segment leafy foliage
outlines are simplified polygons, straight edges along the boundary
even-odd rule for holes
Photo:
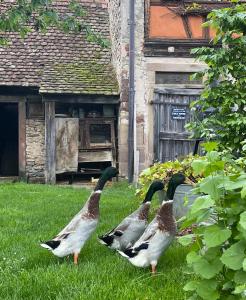
[[[189,155],[182,160],[178,160],[161,163],[156,163],[152,166],[142,171],[139,177],[139,182],[140,188],[136,192],[137,196],[138,195],[142,200],[146,194],[149,187],[153,180],[162,180],[167,183],[171,176],[175,173],[181,172],[181,173],[185,174],[186,178],[192,182],[196,182],[200,180],[201,176],[195,173],[194,169],[191,166],[192,162],[200,156],[193,156]],[[200,157],[201,161],[204,159]],[[167,188],[167,185],[164,187]]]
[[[59,13],[52,3],[52,0],[16,0],[16,2],[11,4],[5,11],[0,13],[0,32],[18,32],[23,39],[29,32],[33,30],[45,32],[51,27],[54,27],[66,33],[71,32],[75,33],[84,32],[88,41],[98,43],[103,47],[107,47],[109,42],[105,39],[101,37],[98,33],[94,32],[86,20],[87,11],[75,0],[71,0],[68,6],[68,13]],[[4,35],[0,37],[0,44],[4,45],[8,44],[8,39]]]
[[[191,105],[194,112],[195,119],[186,127],[192,131],[194,136],[204,137],[208,140],[214,139],[218,140],[220,149],[226,149],[233,153],[236,157],[246,153],[245,142],[246,144],[246,34],[246,3],[235,5],[231,7],[212,11],[208,16],[208,21],[203,25],[213,28],[216,32],[215,38],[213,39],[214,47],[204,47],[193,49],[192,53],[196,55],[199,60],[207,63],[207,69],[200,73],[195,74],[194,78],[204,78],[205,89],[202,93],[200,98]]]
[[[210,147],[205,160],[197,159],[192,164],[196,169],[196,173],[205,176],[197,185],[195,189],[196,194],[202,195],[196,199],[183,224],[186,227],[193,223],[200,224],[193,230],[193,234],[180,238],[179,242],[185,246],[192,245],[190,253],[187,256],[187,262],[191,272],[195,274],[197,279],[189,282],[185,285],[184,290],[188,292],[191,291],[194,295],[189,299],[243,299],[246,295],[246,194],[245,190],[246,182],[246,172],[233,166],[229,167],[232,163],[231,159],[228,160],[225,156]],[[213,216],[214,223],[207,225],[199,222],[208,220]]]

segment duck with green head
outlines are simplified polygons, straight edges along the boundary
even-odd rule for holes
[[[148,215],[152,198],[156,191],[162,190],[165,187],[161,181],[154,181],[150,186],[144,200],[138,209],[122,220],[120,224],[113,229],[107,233],[99,237],[99,242],[107,246],[112,249],[119,250],[123,250],[133,245],[136,241],[142,234],[146,228]]]
[[[44,242],[40,244],[43,248],[50,250],[53,254],[59,257],[63,257],[72,254],[74,255],[74,263],[77,264],[78,262],[78,257],[81,250],[85,243],[91,235],[95,230],[97,226],[99,218],[99,202],[102,191],[106,182],[118,174],[116,168],[112,167],[107,167],[103,172],[94,190],[85,204],[82,209],[78,212],[64,229],[55,237],[51,240]]]
[[[174,193],[178,185],[185,183],[185,176],[179,173],[172,176],[168,183],[168,187],[167,192],[168,201],[164,201],[160,207],[154,219],[148,226],[142,235],[136,243],[131,247],[119,252],[122,256],[127,258],[129,262],[138,267],[144,267],[151,266],[152,273],[156,273],[156,266],[159,259],[162,253],[169,247],[173,240],[176,234],[177,229],[175,220],[172,209]]]

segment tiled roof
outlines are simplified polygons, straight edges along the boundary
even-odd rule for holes
[[[73,63],[56,63],[52,66],[45,67],[42,79],[40,90],[41,93],[57,93],[55,92],[70,94],[74,93],[78,94],[82,93],[87,94],[118,95],[117,80],[114,71],[111,64],[100,63],[96,60],[84,63],[79,62]]]
[[[66,34],[55,29],[50,29],[47,33],[31,32],[25,39],[21,39],[18,34],[10,33],[8,35],[12,44],[6,47],[0,46],[0,86],[21,86],[40,87],[40,92],[45,93],[76,93],[103,94],[110,95],[118,93],[118,86],[111,62],[111,52],[110,48],[103,49],[97,44],[86,41],[84,34]],[[87,13],[86,20],[91,26],[95,32],[106,38],[109,38],[109,27],[108,12],[103,0],[80,0],[81,3],[86,6]],[[65,11],[69,0],[61,0],[54,3],[59,11]],[[0,8],[3,6],[0,1]]]

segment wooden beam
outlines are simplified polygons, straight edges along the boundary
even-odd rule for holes
[[[26,103],[22,101],[21,100],[18,104],[18,116],[19,120],[18,121],[19,141],[19,178],[22,180],[26,180]]]
[[[55,144],[55,102],[45,102],[45,135],[46,157],[45,179],[46,183],[55,185],[56,181],[56,158],[55,149],[56,151]]]
[[[14,103],[22,102],[25,101],[25,97],[21,97],[16,95],[0,95],[0,102],[3,103],[9,102]]]
[[[189,23],[187,15],[182,15],[184,16],[181,16],[185,31],[186,32],[187,38],[191,39],[192,38],[192,34],[191,30],[189,26]]]
[[[118,104],[119,102],[119,96],[110,96],[86,95],[64,95],[66,94],[60,95],[51,95],[45,94],[47,95],[43,95],[43,100],[44,102],[49,101],[63,103],[91,103],[113,104]]]

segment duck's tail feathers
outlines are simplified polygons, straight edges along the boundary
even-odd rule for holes
[[[40,246],[51,251],[55,249],[60,245],[60,241],[52,240],[44,242],[42,242],[40,244]]]
[[[127,252],[126,251],[128,250],[123,251],[118,250],[118,253],[122,256],[128,259],[131,257],[127,254]]]
[[[128,248],[123,251],[118,251],[122,256],[127,258],[129,259],[134,257],[138,255],[138,254],[141,250],[145,250],[148,249],[149,244],[147,243],[149,242],[145,242],[143,243],[137,247],[133,248],[133,247]]]
[[[102,235],[104,236],[99,236],[98,239],[100,243],[109,247],[112,245],[114,238],[112,235]]]

